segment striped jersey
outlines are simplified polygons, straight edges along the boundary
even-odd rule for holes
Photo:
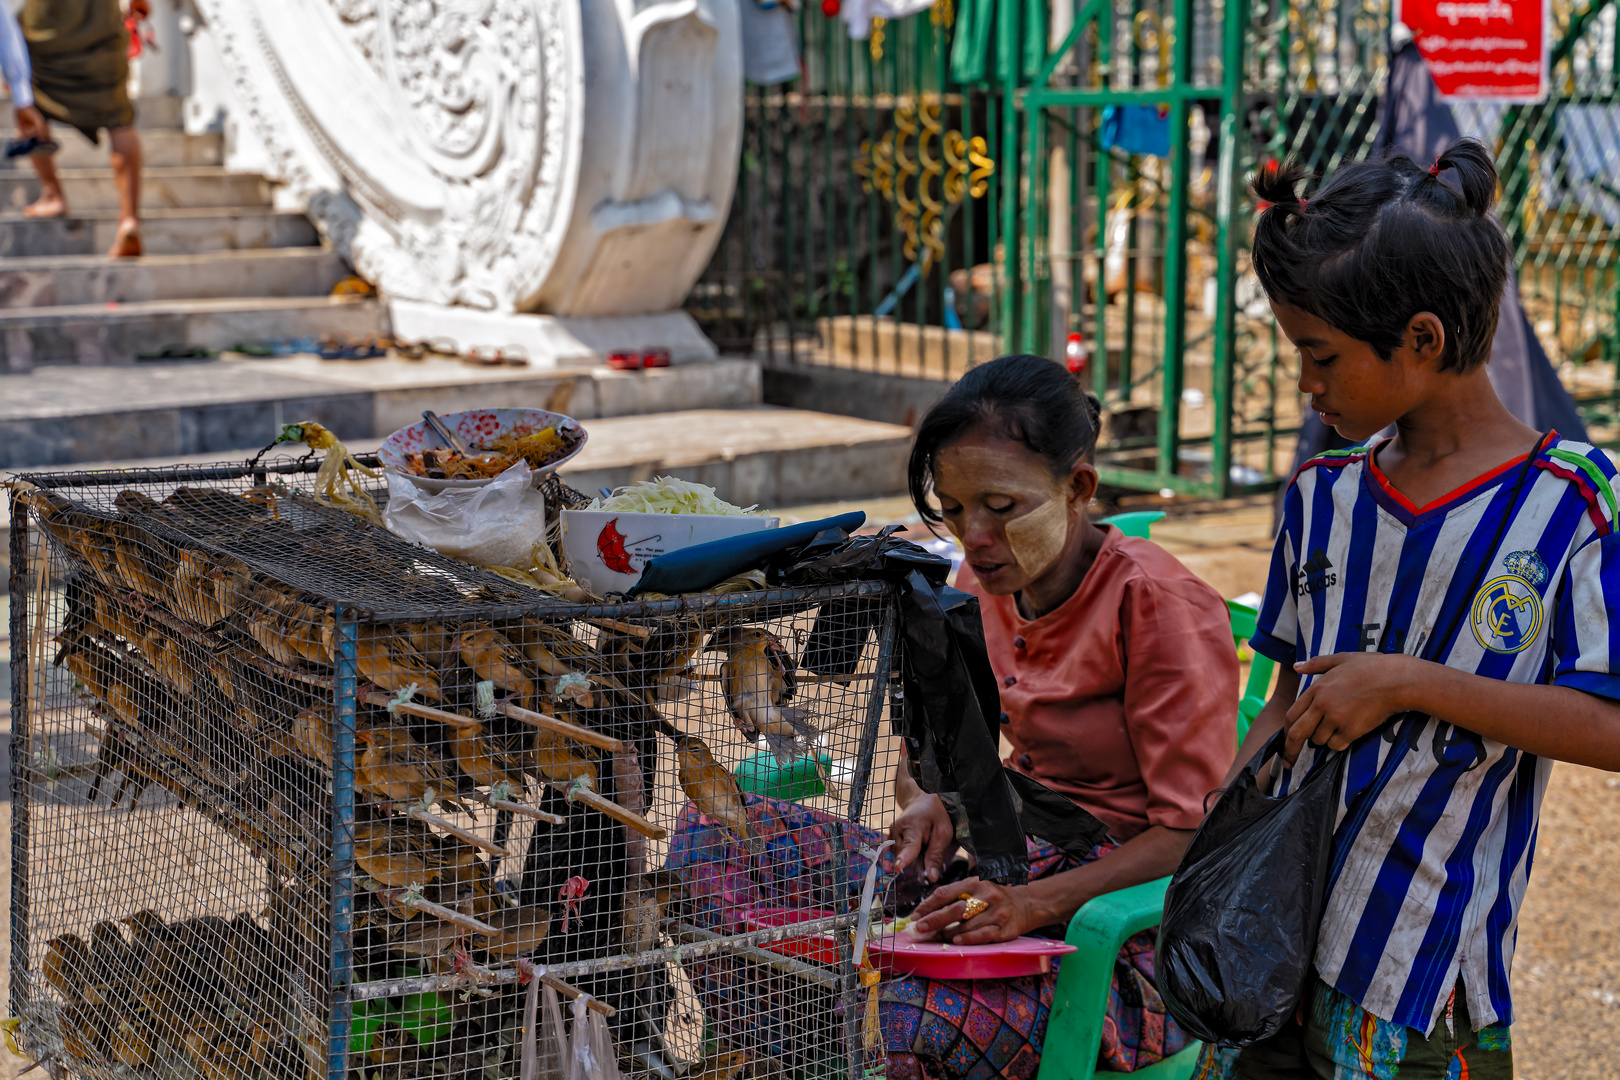
[[[1607,613],[1620,605],[1620,542],[1615,536],[1614,467],[1603,452],[1553,435],[1544,440],[1515,499],[1512,494],[1526,454],[1420,509],[1389,485],[1367,446],[1332,452],[1306,463],[1289,489],[1253,647],[1282,663],[1357,649],[1420,655],[1481,676],[1517,682],[1550,682],[1620,699],[1620,641]],[[1475,1026],[1512,1023],[1509,977],[1519,908],[1528,881],[1539,811],[1552,763],[1427,716],[1408,714],[1351,747],[1334,839],[1332,870],[1315,960],[1320,977],[1377,1017],[1429,1032],[1461,975]],[[1309,744],[1279,790],[1326,758]],[[1444,633],[1461,610],[1452,639],[1428,650],[1428,637]],[[1492,546],[1503,515],[1510,515],[1500,543]]]

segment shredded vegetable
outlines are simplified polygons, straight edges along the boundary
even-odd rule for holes
[[[632,513],[700,514],[724,516],[749,516],[764,513],[755,506],[741,508],[719,499],[712,487],[667,476],[640,482],[616,489],[610,498],[598,498],[591,503],[590,510]]]
[[[353,472],[376,480],[382,473],[362,465],[334,435],[318,423],[311,421],[298,424],[284,425],[277,437],[276,443],[303,442],[313,450],[326,452],[314,481],[316,500],[366,519],[373,524],[382,525],[382,518],[374,500],[355,480]]]

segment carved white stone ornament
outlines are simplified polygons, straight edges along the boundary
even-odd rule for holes
[[[676,309],[714,251],[732,195],[741,128],[741,64],[736,0],[198,0],[246,121],[268,150],[270,177],[314,217],[360,272],[392,298],[492,311],[605,317]]]

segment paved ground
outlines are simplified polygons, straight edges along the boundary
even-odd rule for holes
[[[1620,911],[1614,897],[1620,896],[1620,777],[1574,766],[1556,766],[1543,813],[1534,872],[1520,929],[1514,981],[1519,1018],[1514,1028],[1519,1076],[1525,1080],[1611,1080],[1620,1074]],[[1229,597],[1262,588],[1269,553],[1270,505],[1266,500],[1238,500],[1193,511],[1173,509],[1172,517],[1155,528],[1155,537]],[[910,510],[903,498],[862,502],[874,523],[907,519]],[[789,509],[783,516],[807,521],[850,504]],[[0,1080],[16,1076],[23,1065],[0,1051]],[[9,852],[0,856],[0,894],[10,894]],[[6,935],[0,932],[0,987],[9,961]],[[0,801],[0,837],[9,836],[10,805]],[[10,789],[4,775],[0,775],[0,800]]]

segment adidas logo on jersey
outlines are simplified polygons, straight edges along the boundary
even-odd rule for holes
[[[1308,558],[1296,571],[1294,589],[1296,597],[1317,593],[1337,584],[1337,574],[1330,572],[1334,566],[1320,547],[1311,550]]]

